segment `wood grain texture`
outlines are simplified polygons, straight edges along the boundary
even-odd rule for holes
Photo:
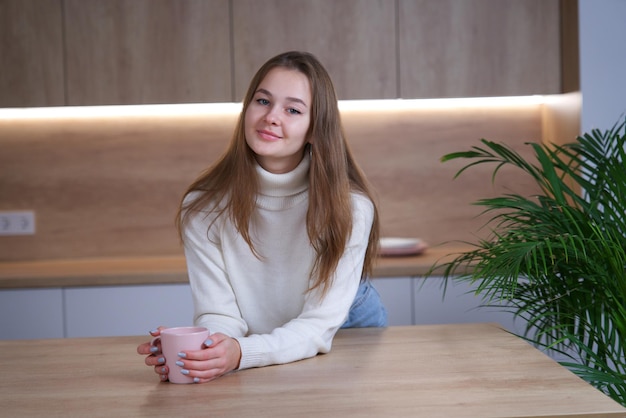
[[[578,11],[578,0],[560,0],[560,25],[561,31],[560,35],[561,41],[561,92],[566,93],[580,91],[580,63],[579,40],[579,33],[578,24],[579,20]]]
[[[529,106],[465,107],[450,109],[425,108],[418,111],[385,111],[348,114],[343,118],[349,138],[357,159],[378,193],[383,236],[419,237],[432,246],[455,240],[475,242],[478,237],[487,238],[489,231],[481,228],[488,218],[478,216],[483,209],[472,204],[478,199],[493,196],[506,190],[528,195],[538,192],[533,183],[505,167],[500,173],[495,184],[491,184],[491,174],[495,166],[479,165],[455,180],[455,174],[467,161],[440,162],[441,157],[448,153],[469,150],[473,146],[479,146],[481,138],[507,143],[524,155],[529,156],[531,149],[523,144],[528,141],[542,142],[540,105]]]
[[[239,371],[202,385],[178,385],[158,382],[157,376],[136,353],[136,346],[149,337],[126,337],[21,341],[0,341],[2,374],[0,378],[0,399],[3,414],[22,417],[41,416],[164,416],[277,417],[281,416],[350,417],[422,416],[432,418],[505,417],[624,417],[625,409],[522,340],[492,324],[458,324],[340,330],[336,335],[331,353],[289,364]]]
[[[391,98],[397,97],[395,33],[395,2],[382,0],[357,0],[343,1],[327,0],[305,1],[281,0],[233,0],[233,45],[235,69],[235,101],[241,100],[254,73],[270,57],[289,50],[306,50],[316,55],[330,73],[340,99]]]
[[[498,96],[507,95],[549,94],[561,93],[559,0],[475,0],[469,1],[447,0],[399,0],[399,46],[401,98]]]
[[[32,236],[0,237],[0,258],[4,260],[156,255],[177,254],[181,251],[174,225],[176,210],[185,189],[197,175],[223,152],[232,132],[235,116],[190,115],[141,117],[124,115],[124,107],[119,114],[97,118],[60,117],[34,124],[29,120],[0,123],[2,148],[8,150],[0,155],[0,210],[35,209],[38,234]]]
[[[70,109],[61,116],[47,117],[0,118],[0,210],[35,210],[38,233],[31,236],[0,236],[0,261],[160,256],[181,255],[181,249],[174,225],[174,216],[183,192],[190,182],[226,149],[238,113],[213,114],[180,105],[169,113],[157,112],[158,107],[148,107],[143,114],[131,114],[130,108],[120,107],[100,116],[76,116]],[[492,166],[479,166],[454,181],[454,175],[463,162],[440,163],[440,157],[450,152],[468,150],[483,138],[507,143],[527,156],[531,149],[524,142],[542,142],[545,126],[551,126],[551,132],[559,132],[558,124],[572,124],[581,102],[549,112],[537,103],[518,105],[478,105],[470,100],[457,107],[438,107],[433,100],[411,109],[342,111],[342,118],[350,146],[378,194],[383,236],[419,237],[434,246],[450,241],[475,241],[477,237],[486,237],[489,231],[480,229],[487,218],[477,216],[481,209],[471,204],[478,199],[506,191],[529,195],[536,192],[535,186],[515,172],[502,169],[494,186],[490,183]],[[553,115],[560,115],[552,124],[543,119]]]
[[[59,106],[65,104],[64,87],[63,37],[62,0],[1,0],[0,5],[0,107]]]
[[[315,53],[328,68],[341,99],[463,97],[558,93],[577,89],[578,72],[576,0],[397,0],[318,0],[309,2],[294,0],[5,0],[0,3],[0,107],[207,102],[240,101],[254,71],[271,56],[290,49],[304,49]]]
[[[220,0],[187,0],[181,1],[159,0],[65,0],[66,49],[68,105],[77,105],[224,102],[231,101],[230,30],[228,2]]]
[[[188,283],[188,279],[185,259],[183,255],[167,256],[109,257],[83,258],[79,259],[73,258],[50,260],[0,262],[0,289],[14,289],[37,288],[146,285]],[[380,257],[377,261],[373,274],[374,278],[399,277],[422,277],[430,271],[434,264],[451,259],[453,255],[469,249],[469,247],[453,246],[442,246],[428,249],[424,254],[408,257]]]

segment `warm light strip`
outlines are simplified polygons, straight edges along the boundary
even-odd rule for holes
[[[401,110],[422,109],[443,109],[491,107],[503,107],[533,105],[540,105],[545,103],[545,96],[539,95],[533,95],[531,96],[515,96],[493,97],[457,98],[423,99],[400,99],[378,100],[351,100],[339,101],[339,107],[341,111]]]
[[[72,106],[29,108],[8,108],[0,109],[0,121],[12,119],[29,119],[33,118],[42,119],[69,118],[118,117],[123,116],[128,117],[177,116],[210,115],[231,115],[239,113],[241,109],[241,103],[202,103],[200,104],[165,104],[143,105],[120,105],[98,106]]]
[[[0,120],[43,118],[68,118],[122,116],[186,116],[207,114],[220,115],[231,115],[239,113],[241,109],[241,103],[202,103],[200,104],[171,104],[137,105],[87,106],[74,106],[27,108],[8,108],[0,109]],[[339,107],[341,111],[386,111],[420,109],[430,109],[492,107],[503,107],[533,105],[540,105],[546,102],[546,96],[535,95],[531,96],[518,96],[471,98],[417,99],[358,100],[349,100],[339,101]]]

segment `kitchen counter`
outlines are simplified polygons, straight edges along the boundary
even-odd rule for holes
[[[0,262],[0,289],[21,288],[40,288],[63,287],[131,285],[176,283],[184,283],[188,281],[184,256],[158,256],[149,257],[70,259],[14,262]],[[451,259],[452,255],[471,248],[459,246],[443,246],[430,248],[422,255],[395,257],[379,257],[374,273],[374,278],[395,277],[413,277],[424,276],[435,263]]]

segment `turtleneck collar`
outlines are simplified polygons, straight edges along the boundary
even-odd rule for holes
[[[309,179],[310,157],[308,151],[302,160],[296,168],[288,173],[280,174],[276,174],[269,172],[264,169],[257,163],[256,170],[259,180],[259,192],[261,196],[276,197],[287,197],[296,195],[307,190],[309,186]]]

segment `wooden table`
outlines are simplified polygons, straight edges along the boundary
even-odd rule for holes
[[[338,333],[331,353],[291,364],[239,371],[207,384],[178,385],[158,382],[157,377],[134,349],[147,337],[128,337],[15,341],[0,341],[0,416],[13,417],[42,416],[90,416],[125,417],[129,416],[214,417],[232,416],[237,417],[279,416],[296,417],[344,417],[348,416],[399,417],[626,417],[625,409],[520,339],[509,334],[493,324],[463,324],[342,330]]]

